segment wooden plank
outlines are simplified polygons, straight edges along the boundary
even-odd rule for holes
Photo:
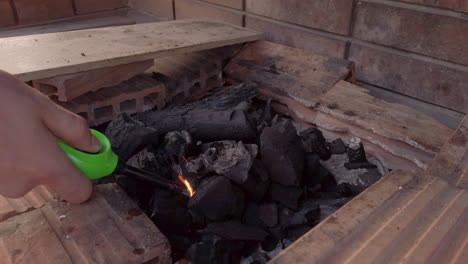
[[[454,263],[450,261],[460,261],[466,253],[468,226],[467,218],[468,214],[467,193],[464,189],[458,188],[437,177],[418,176],[397,186],[389,185],[390,181],[401,180],[406,173],[394,171],[356,197],[277,256],[271,263],[397,263]]]
[[[411,173],[397,170],[384,177],[378,182],[363,192],[311,230],[274,258],[270,263],[274,264],[305,263],[316,263],[323,255],[328,253],[333,250],[342,239],[351,234],[377,209],[382,207],[385,202],[393,197],[402,188],[406,190],[405,186],[409,185],[408,192],[413,193],[414,180],[419,177]]]
[[[115,184],[97,185],[90,200],[80,205],[75,205],[54,199],[47,202],[43,207],[11,217],[0,224],[0,263],[123,263],[171,263],[170,256],[170,246],[166,238],[136,204],[132,202],[122,189]]]
[[[453,132],[453,130],[423,113],[402,105],[390,103],[369,95],[369,90],[344,81],[340,81],[328,92],[320,98],[320,105],[316,109],[339,119],[344,120],[370,130],[374,133],[382,136],[400,141],[429,153],[434,154],[438,152]]]
[[[0,224],[0,258],[3,263],[13,264],[14,263],[51,263],[49,264],[73,263],[67,252],[64,248],[48,222],[40,210],[41,209],[37,209],[12,218]]]
[[[286,46],[265,41],[258,41],[258,42],[247,44],[236,57],[232,59],[226,67],[225,72],[228,79],[239,81],[252,81],[265,88],[280,94],[288,96],[298,101],[306,106],[311,107],[315,105],[319,96],[335,85],[335,83],[347,77],[352,71],[353,64],[349,61],[342,59],[329,57]]]
[[[203,19],[184,20],[152,23],[65,32],[16,37],[0,39],[0,69],[10,73],[25,81],[113,66],[165,56],[170,54],[190,52],[258,40],[261,34],[254,31],[220,22]]]
[[[468,115],[466,115],[458,128],[436,156],[426,172],[433,176],[441,177],[447,181],[462,188],[468,189]]]

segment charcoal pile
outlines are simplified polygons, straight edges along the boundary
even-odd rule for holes
[[[347,144],[340,139],[328,143],[320,131],[314,128],[298,131],[292,120],[274,113],[269,102],[261,101],[255,97],[257,88],[253,83],[220,88],[203,98],[186,104],[159,111],[149,111],[130,116],[124,114],[111,121],[105,132],[109,137],[116,153],[128,163],[136,167],[155,172],[169,180],[186,183],[189,196],[121,175],[114,175],[115,180],[154,222],[170,241],[174,262],[184,257],[194,263],[265,263],[382,176],[382,172],[365,153],[363,145],[357,137]]]

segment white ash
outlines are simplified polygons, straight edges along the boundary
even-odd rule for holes
[[[332,155],[331,158],[325,161],[321,161],[321,164],[327,168],[332,174],[336,178],[337,184],[346,183],[350,184],[354,186],[369,186],[377,181],[383,175],[376,169],[355,169],[349,170],[343,165],[348,161],[348,157],[345,153],[340,155]]]
[[[350,138],[348,147],[354,150],[356,150],[360,148],[361,139],[357,137],[354,137]]]

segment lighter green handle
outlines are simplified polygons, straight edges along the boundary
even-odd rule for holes
[[[61,140],[57,139],[59,145],[64,151],[70,159],[75,166],[85,174],[88,178],[93,180],[101,178],[109,175],[113,173],[117,166],[119,158],[112,150],[110,141],[105,135],[95,130],[91,129],[91,132],[97,137],[101,144],[101,150],[97,153],[87,153],[76,149],[67,144]]]

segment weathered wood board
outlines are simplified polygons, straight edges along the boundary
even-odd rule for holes
[[[450,137],[454,130],[449,128],[436,120],[420,112],[408,107],[398,104],[390,103],[370,95],[368,90],[344,81],[340,81],[331,89],[326,94],[320,98],[317,110],[328,114],[339,119],[344,120],[372,131],[374,133],[403,142],[414,147],[433,154],[437,153],[443,145]]]
[[[238,81],[252,81],[263,87],[273,90],[277,93],[288,96],[309,107],[313,107],[316,103],[318,97],[332,87],[340,80],[344,79],[352,74],[353,64],[349,61],[342,59],[329,57],[282,45],[266,41],[259,41],[249,44],[244,47],[239,54],[234,57],[225,68],[225,72],[228,79],[232,79]]]
[[[430,165],[427,171],[428,175],[436,176],[444,179],[453,184],[463,188],[468,189],[468,115],[466,115],[459,127],[454,133],[450,139],[442,148]]]
[[[299,239],[270,262],[274,264],[283,263],[383,263],[462,263],[467,253],[466,240],[468,233],[467,223],[468,217],[467,191],[449,184],[440,178],[420,175],[415,173],[396,170],[388,175],[356,197]]]
[[[261,34],[251,30],[221,22],[203,19],[182,20],[131,25],[44,34],[5,38],[0,39],[0,69],[10,73],[25,81],[113,66],[165,56],[172,54],[197,51],[257,40],[261,37]]]

